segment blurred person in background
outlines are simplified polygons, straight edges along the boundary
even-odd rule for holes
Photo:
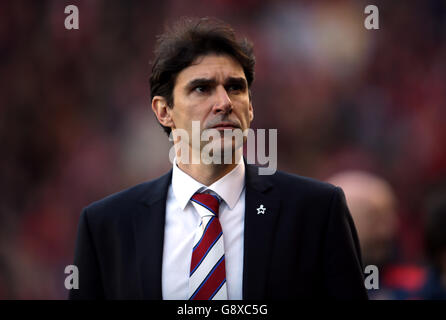
[[[341,172],[328,179],[333,184],[342,187],[346,195],[347,202],[356,226],[365,265],[377,265],[379,272],[379,289],[368,289],[370,299],[445,299],[446,263],[446,201],[444,197],[430,203],[425,226],[426,250],[431,267],[427,267],[418,261],[406,261],[402,259],[399,251],[397,203],[396,195],[391,185],[385,179],[367,172],[354,170]]]
[[[396,198],[391,186],[388,182],[381,178],[372,174],[361,171],[345,171],[335,175],[328,179],[328,182],[341,187],[345,192],[347,203],[351,213],[357,229],[360,242],[364,265],[373,265],[382,266],[386,264],[391,256],[393,247],[396,240],[397,225]]]
[[[347,203],[351,213],[357,229],[364,263],[364,266],[371,265],[377,265],[381,281],[385,267],[386,269],[392,259],[392,255],[396,238],[397,223],[396,204],[396,200],[395,195],[389,183],[383,179],[367,172],[366,171],[343,171],[329,178],[328,182],[341,187],[345,192]],[[379,298],[380,299],[393,298],[387,288],[382,288],[382,284],[380,280],[380,288],[378,293],[373,289],[368,290],[369,297],[373,299]]]

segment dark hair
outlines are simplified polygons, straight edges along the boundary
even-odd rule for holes
[[[243,68],[249,89],[254,79],[254,74],[255,58],[253,52],[253,46],[247,39],[237,40],[234,31],[231,26],[217,19],[205,17],[207,18],[183,18],[170,29],[158,37],[157,46],[155,50],[155,57],[152,68],[152,73],[150,77],[151,99],[155,96],[159,95],[165,98],[167,103],[168,107],[173,108],[174,104],[173,97],[173,90],[178,73],[193,63],[197,57],[210,53],[230,55],[238,61]],[[162,126],[168,136],[172,130],[168,127]]]

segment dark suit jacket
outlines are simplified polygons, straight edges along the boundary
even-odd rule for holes
[[[278,171],[271,176],[259,176],[257,167],[246,164],[246,190],[243,281],[243,299],[290,299],[307,298],[368,299],[364,285],[362,264],[357,234],[341,189],[326,183]],[[162,299],[161,273],[167,191],[171,181],[172,171],[157,179],[141,184],[98,201],[85,208],[80,216],[74,262],[79,271],[79,289],[70,290],[69,299]],[[266,209],[265,214],[258,214],[256,209],[262,204]]]

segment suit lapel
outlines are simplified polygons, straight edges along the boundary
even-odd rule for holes
[[[134,223],[137,264],[140,267],[139,272],[139,277],[142,288],[141,297],[144,299],[162,300],[162,263],[164,236],[165,216],[167,193],[171,180],[172,170],[152,183],[143,197],[138,204],[133,219]]]
[[[246,165],[246,188],[245,211],[244,248],[243,289],[243,298],[250,300],[267,299],[267,284],[269,280],[269,273],[272,250],[276,225],[278,219],[280,203],[280,196],[270,180],[270,176],[258,176],[258,167],[250,165]],[[257,208],[263,206],[265,210],[264,214],[258,212]]]

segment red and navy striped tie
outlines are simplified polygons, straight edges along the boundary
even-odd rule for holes
[[[215,195],[201,193],[197,193],[192,196],[191,200],[201,217],[201,222],[196,234],[194,244],[191,261],[189,285],[189,300],[227,300],[227,292],[224,248],[222,228],[218,218],[219,204],[219,200]]]

